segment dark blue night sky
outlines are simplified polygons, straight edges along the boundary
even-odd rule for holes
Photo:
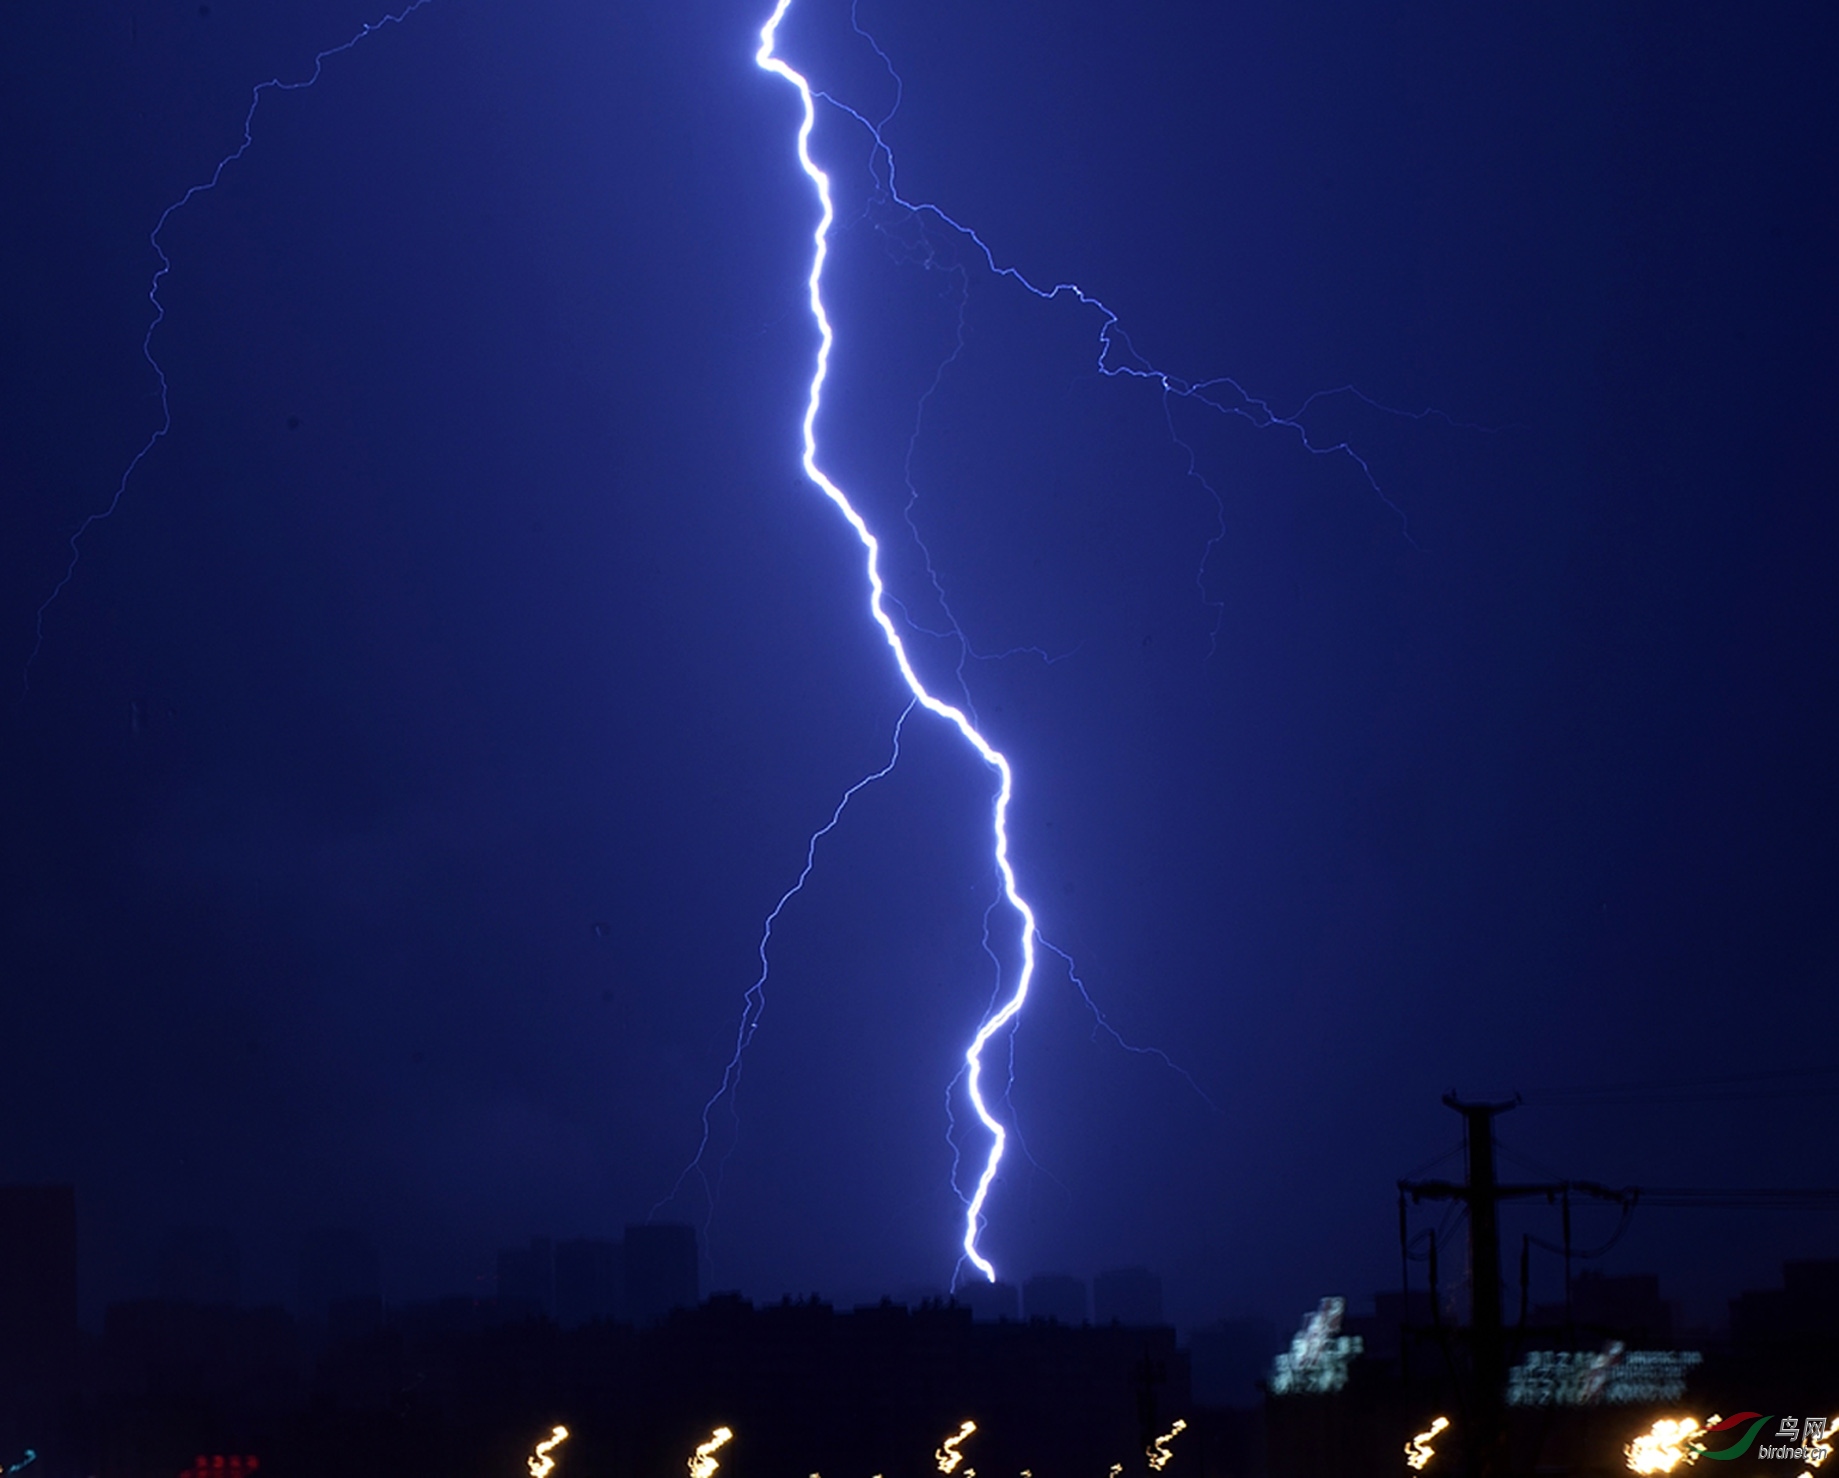
[[[1622,1185],[1832,1185],[1839,1029],[1839,259],[1833,21],[1811,5],[858,4],[903,85],[887,134],[901,187],[1040,283],[1075,281],[1118,314],[1140,356],[1188,382],[1228,376],[1330,445],[1097,372],[1102,314],[1041,300],[986,270],[973,244],[878,189],[871,138],[845,111],[823,108],[815,144],[840,210],[826,294],[839,336],[820,426],[825,463],[883,536],[918,660],[950,696],[968,696],[1017,778],[1014,857],[1045,934],[1120,1031],[1193,1078],[1096,1030],[1051,954],[1015,1040],[1007,1161],[984,1244],[1005,1275],[1148,1263],[1184,1324],[1396,1283],[1394,1184],[1458,1139],[1449,1090],[1523,1093],[1501,1140],[1526,1165]],[[171,385],[171,423],[45,614],[76,528],[161,422],[147,364],[148,229],[236,143],[252,86],[309,75],[315,56],[383,13],[350,0],[13,6],[0,50],[0,1180],[74,1180],[80,1190],[86,1303],[146,1290],[167,1228],[228,1226],[249,1301],[286,1300],[306,1231],[365,1228],[381,1247],[389,1295],[489,1290],[493,1253],[535,1235],[609,1235],[666,1196],[730,1048],[763,922],[842,794],[886,761],[906,702],[869,621],[858,548],[797,466],[814,333],[803,304],[814,202],[792,154],[797,102],[752,62],[764,7],[433,0],[330,61],[311,90],[268,93],[247,155],[171,219],[155,351]],[[909,719],[898,767],[863,791],[777,926],[770,999],[710,1164],[724,1163],[705,1283],[766,1297],[943,1287],[953,1273],[947,1083],[997,984],[988,775],[946,728]],[[1610,1271],[1655,1271],[1696,1318],[1789,1257],[1839,1254],[1834,1215],[1640,1212]],[[895,80],[837,0],[796,0],[782,52],[836,99],[881,117]],[[1667,1086],[1605,1107],[1567,1105],[1557,1090],[1619,1082]]]

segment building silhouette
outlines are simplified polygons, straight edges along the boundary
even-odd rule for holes
[[[624,1233],[623,1259],[625,1319],[641,1327],[657,1324],[673,1310],[693,1308],[700,1302],[699,1251],[694,1227],[681,1224],[651,1223],[626,1226]]]
[[[1254,1316],[1224,1319],[1192,1330],[1189,1339],[1191,1382],[1194,1399],[1200,1405],[1217,1408],[1246,1409],[1258,1406],[1264,1399],[1263,1384],[1270,1370],[1272,1359],[1282,1347],[1275,1325],[1267,1318]]]
[[[1570,1303],[1537,1304],[1533,1311],[1533,1323],[1550,1327],[1573,1326],[1580,1337],[1615,1338],[1640,1347],[1667,1346],[1674,1337],[1674,1315],[1672,1307],[1660,1297],[1658,1277],[1652,1274],[1606,1275],[1585,1269],[1572,1279]]]
[[[700,1301],[699,1248],[693,1226],[661,1223],[627,1226],[622,1241],[580,1237],[555,1243],[546,1238],[532,1238],[527,1246],[499,1250],[496,1262],[496,1297],[490,1310],[476,1310],[464,1317],[474,1323],[549,1317],[566,1329],[602,1320],[618,1320],[644,1326],[655,1324],[675,1309],[692,1308]],[[449,1310],[447,1321],[459,1315]]]
[[[328,1305],[336,1301],[381,1295],[379,1260],[374,1246],[362,1233],[350,1228],[320,1228],[307,1235],[298,1260],[298,1312],[308,1321],[324,1321]]]
[[[1401,1291],[1382,1291],[1372,1295],[1373,1313],[1369,1315],[1347,1315],[1344,1326],[1345,1332],[1362,1340],[1364,1353],[1375,1358],[1394,1359],[1400,1355],[1414,1330],[1428,1330],[1436,1323],[1437,1313],[1434,1302],[1428,1290],[1414,1289],[1407,1294]]]
[[[1163,1322],[1162,1285],[1159,1276],[1143,1267],[1129,1267],[1099,1273],[1093,1280],[1094,1321],[1100,1325],[1155,1326]]]
[[[618,1241],[595,1239],[576,1239],[557,1243],[554,1250],[554,1318],[564,1329],[599,1320],[624,1318],[625,1306],[624,1248]]]
[[[281,1411],[297,1405],[300,1396],[303,1359],[295,1321],[281,1308],[242,1309],[220,1300],[207,1303],[164,1299],[141,1299],[114,1303],[105,1311],[100,1382],[103,1397],[125,1410],[139,1410],[153,1415],[211,1405],[248,1414]]]
[[[0,1186],[0,1380],[8,1386],[55,1378],[75,1351],[77,1339],[77,1268],[75,1193],[70,1185]]]
[[[221,1227],[187,1226],[170,1229],[161,1246],[158,1264],[158,1293],[163,1300],[205,1305],[236,1305],[240,1300],[240,1255],[230,1231]]]
[[[1055,1274],[1041,1274],[1026,1279],[1022,1290],[1024,1314],[1029,1319],[1048,1319],[1075,1326],[1086,1322],[1089,1316],[1087,1289],[1083,1280],[1069,1275]]]
[[[733,1429],[735,1445],[723,1453],[722,1474],[929,1474],[940,1442],[971,1418],[978,1428],[965,1445],[965,1465],[983,1473],[1103,1474],[1112,1463],[1141,1476],[1145,1442],[1190,1410],[1185,1363],[1171,1330],[974,1321],[968,1307],[938,1301],[913,1310],[891,1302],[842,1311],[816,1299],[756,1307],[737,1295],[720,1295],[642,1327],[602,1320],[566,1330],[547,1320],[492,1321],[475,1299],[471,1321],[459,1307],[391,1320],[374,1339],[327,1351],[294,1418],[234,1428],[254,1434],[242,1449],[261,1458],[257,1477],[334,1470],[351,1478],[451,1478],[452,1473],[517,1472],[531,1441],[560,1420],[571,1429],[561,1471],[625,1478],[676,1472],[718,1425]],[[112,1440],[124,1461],[100,1478],[143,1478],[180,1469],[193,1453],[224,1449],[209,1416],[185,1419],[197,1445],[163,1458],[164,1429],[114,1422]],[[1166,1478],[1201,1471],[1177,1465]]]
[[[1782,1264],[1782,1288],[1745,1291],[1730,1302],[1732,1340],[1740,1349],[1751,1350],[1815,1345],[1839,1353],[1839,1258],[1813,1261],[1789,1261]]]
[[[975,1276],[957,1290],[954,1296],[958,1303],[970,1309],[975,1320],[982,1322],[1019,1319],[1020,1311],[1019,1291],[1014,1285],[1004,1282],[990,1282]]]
[[[554,1313],[555,1296],[553,1247],[547,1238],[532,1238],[527,1248],[501,1250],[497,1256],[496,1295],[501,1308],[507,1315],[548,1316]]]

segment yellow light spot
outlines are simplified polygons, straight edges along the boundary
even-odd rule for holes
[[[556,1465],[556,1459],[549,1454],[571,1435],[565,1426],[558,1425],[553,1428],[550,1436],[536,1444],[533,1454],[527,1460],[527,1467],[531,1478],[547,1478]]]
[[[1671,1472],[1682,1462],[1695,1462],[1699,1452],[1690,1446],[1692,1439],[1704,1433],[1708,1428],[1693,1417],[1657,1419],[1646,1433],[1641,1434],[1625,1447],[1627,1468],[1638,1474],[1658,1474]],[[1714,1415],[1711,1425],[1720,1419]]]
[[[713,1431],[709,1439],[695,1449],[695,1453],[688,1461],[689,1478],[712,1478],[720,1464],[712,1455],[733,1438],[733,1431],[725,1426],[718,1426]]]
[[[1839,1436],[1839,1417],[1827,1418],[1822,1437],[1807,1445],[1811,1447],[1812,1455],[1806,1460],[1810,1469],[1818,1469],[1833,1453],[1832,1439]],[[1800,1478],[1811,1478],[1811,1474],[1803,1474]]]
[[[956,1434],[946,1437],[935,1455],[938,1473],[946,1475],[952,1474],[963,1461],[963,1455],[958,1450],[959,1445],[977,1430],[975,1421],[965,1420]],[[970,1478],[974,1470],[966,1470],[965,1478]]]
[[[1161,1472],[1168,1464],[1172,1457],[1169,1444],[1175,1436],[1185,1430],[1187,1423],[1182,1419],[1177,1419],[1168,1432],[1155,1438],[1151,1445],[1145,1449],[1149,1465],[1152,1471]]]
[[[1406,1444],[1404,1451],[1408,1467],[1421,1472],[1427,1466],[1435,1454],[1431,1443],[1450,1426],[1449,1418],[1437,1416],[1426,1431],[1419,1433]]]

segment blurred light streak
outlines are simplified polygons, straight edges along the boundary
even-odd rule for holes
[[[1167,1467],[1173,1455],[1169,1445],[1173,1438],[1186,1429],[1187,1424],[1184,1419],[1176,1419],[1167,1433],[1157,1436],[1145,1451],[1150,1469],[1155,1472],[1160,1472]]]
[[[569,1438],[570,1432],[564,1425],[556,1425],[552,1430],[551,1435],[537,1444],[532,1455],[526,1460],[530,1478],[547,1478],[556,1466],[556,1459],[551,1455],[552,1451]]]
[[[709,1439],[695,1449],[694,1455],[688,1460],[688,1478],[712,1478],[720,1465],[713,1454],[733,1439],[733,1431],[725,1426],[718,1426],[713,1430]]]
[[[977,1430],[976,1423],[970,1420],[965,1420],[956,1434],[947,1437],[935,1454],[937,1470],[942,1475],[952,1474],[963,1461],[963,1454],[958,1451],[959,1445]],[[966,1469],[966,1478],[973,1470]]]
[[[1450,1426],[1449,1418],[1441,1416],[1434,1418],[1429,1428],[1413,1437],[1404,1448],[1407,1465],[1415,1471],[1424,1470],[1435,1455],[1432,1444],[1437,1437]]]
[[[1646,1433],[1641,1434],[1625,1448],[1627,1469],[1639,1474],[1671,1473],[1681,1462],[1695,1462],[1699,1453],[1689,1444],[1707,1429],[1692,1417],[1657,1419]]]

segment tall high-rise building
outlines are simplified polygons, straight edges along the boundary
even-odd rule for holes
[[[1146,1268],[1131,1267],[1102,1272],[1095,1277],[1093,1283],[1094,1321],[1101,1325],[1116,1323],[1128,1326],[1154,1326],[1163,1323],[1161,1278]]]
[[[7,1384],[55,1377],[73,1353],[77,1338],[77,1274],[75,1188],[69,1185],[0,1186],[0,1376]]]
[[[694,1227],[680,1224],[651,1223],[626,1226],[624,1236],[625,1318],[642,1327],[660,1322],[674,1308],[694,1308],[699,1302],[699,1251]]]

